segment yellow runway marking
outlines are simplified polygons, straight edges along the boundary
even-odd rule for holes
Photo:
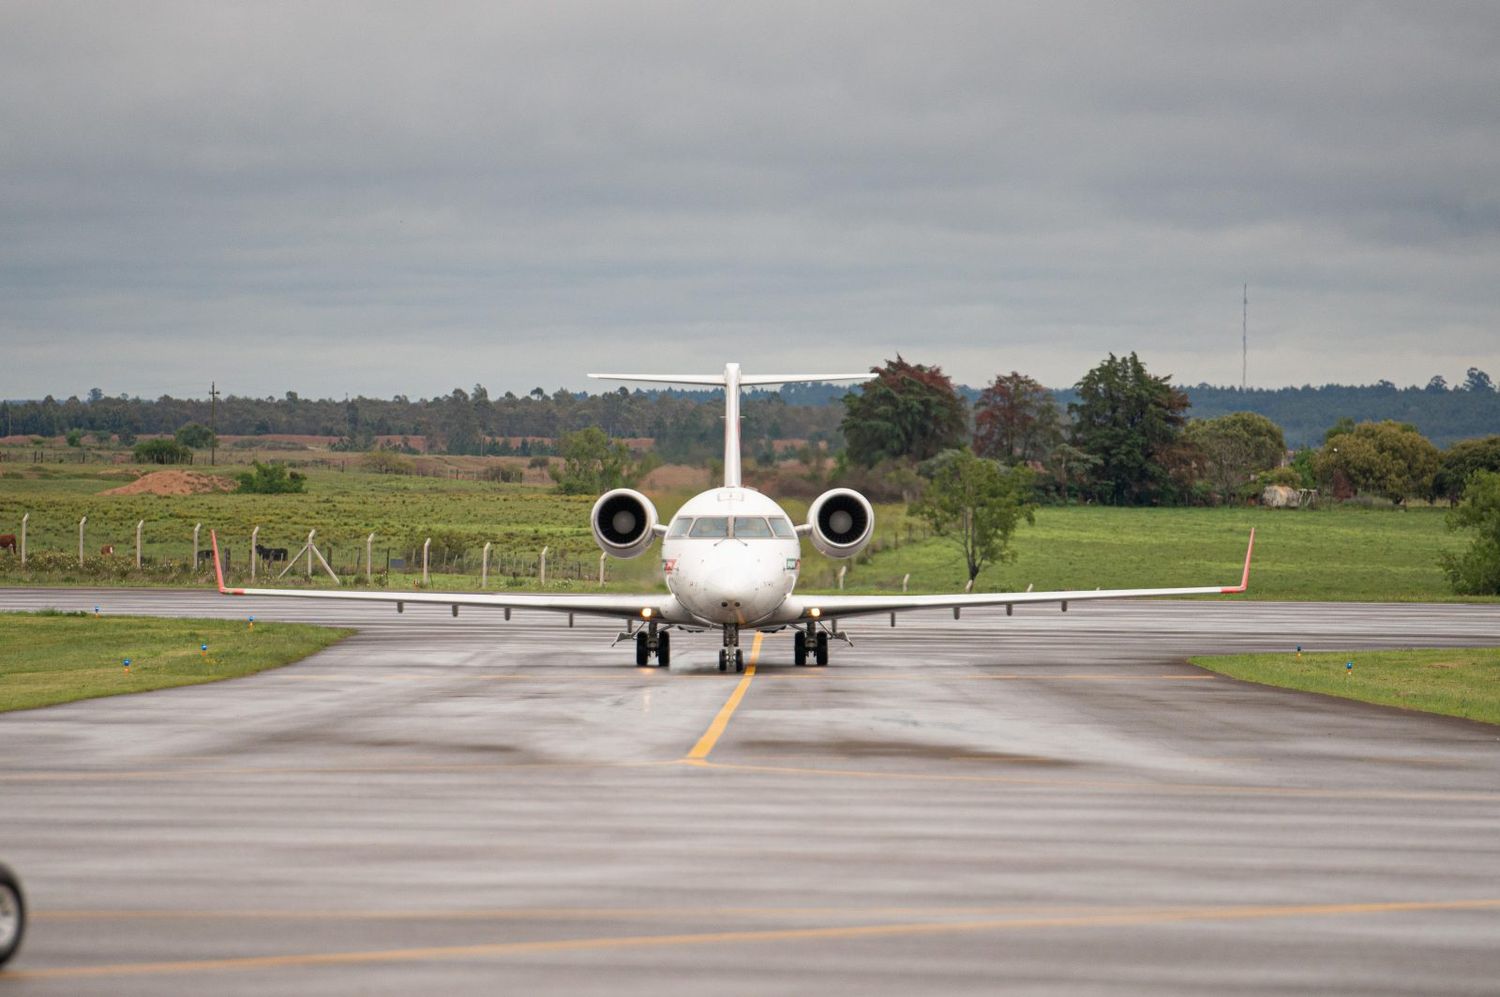
[[[918,937],[951,934],[1078,928],[1147,926],[1177,923],[1224,922],[1347,915],[1449,911],[1480,911],[1500,909],[1500,898],[1440,901],[1173,908],[1092,914],[805,928],[751,930],[490,943],[412,948],[46,968],[8,972],[8,980],[50,980],[410,962],[499,957],[538,954],[776,942],[853,941],[897,937]]]
[[[701,763],[707,758],[724,732],[732,716],[742,700],[754,676],[757,662],[764,635],[758,631],[755,635],[745,674],[708,729],[684,759],[686,761]]]

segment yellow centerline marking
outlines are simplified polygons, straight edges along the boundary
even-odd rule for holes
[[[756,665],[764,636],[762,632],[756,632],[754,639],[748,664],[744,675],[707,730],[683,760],[693,762],[704,762],[727,727],[732,716],[742,700],[755,674]]]
[[[1464,900],[1178,908],[1082,915],[1032,917],[943,922],[920,922],[832,927],[750,930],[470,944],[466,945],[118,964],[11,971],[5,977],[17,980],[43,980],[409,962],[535,954],[750,943],[851,940],[1042,929],[1138,926],[1192,922],[1219,922],[1343,915],[1500,909],[1500,898]]]

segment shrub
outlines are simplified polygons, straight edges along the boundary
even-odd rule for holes
[[[288,471],[284,464],[277,463],[263,464],[255,461],[252,471],[243,472],[236,475],[238,483],[237,492],[255,494],[273,494],[300,493],[305,491],[306,480],[305,475],[295,471]]]

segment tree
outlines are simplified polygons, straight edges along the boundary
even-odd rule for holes
[[[183,446],[195,449],[206,449],[217,445],[217,438],[215,433],[207,427],[195,422],[190,422],[179,428],[175,434],[176,442]]]
[[[1187,396],[1170,385],[1168,377],[1151,376],[1133,351],[1127,358],[1111,354],[1077,383],[1079,402],[1068,404],[1073,421],[1071,443],[1100,460],[1089,476],[1089,488],[1099,499],[1114,504],[1135,504],[1170,500],[1175,497],[1169,464],[1186,422]]]
[[[264,464],[254,461],[252,470],[240,473],[235,476],[238,482],[237,493],[276,494],[300,493],[305,491],[306,476],[296,471],[288,471],[284,464],[276,463]]]
[[[563,467],[549,467],[549,472],[563,494],[597,494],[614,488],[634,486],[657,463],[654,455],[638,460],[623,443],[613,441],[598,427],[591,426],[563,436],[560,445]]]
[[[1184,434],[1188,442],[1196,448],[1203,460],[1207,477],[1221,498],[1226,499],[1261,472],[1278,466],[1285,455],[1286,449],[1282,429],[1266,417],[1248,412],[1239,412],[1211,419],[1189,421]]]
[[[921,499],[911,506],[911,513],[927,521],[935,533],[958,546],[964,555],[968,580],[972,583],[987,564],[1015,559],[1009,543],[1021,519],[1033,524],[1035,505],[1031,502],[1032,476],[1026,468],[1005,468],[993,460],[978,457],[969,449],[949,450],[923,465],[922,472],[930,479]]]
[[[1444,393],[1448,390],[1446,380],[1441,374],[1432,376],[1423,390],[1430,393]]]
[[[997,375],[994,380],[981,394],[976,405],[973,447],[977,455],[998,459],[1007,464],[1024,463],[1041,460],[1059,440],[1059,414],[1051,394],[1040,383],[1013,370],[1009,375]]]
[[[1485,393],[1494,393],[1496,389],[1489,375],[1485,372],[1475,367],[1469,367],[1466,372],[1466,379],[1462,389],[1467,391]]]
[[[192,462],[193,456],[191,449],[173,440],[165,439],[154,439],[136,444],[133,449],[134,463],[175,464]]]
[[[875,378],[842,398],[846,410],[841,424],[850,459],[869,468],[885,458],[905,458],[920,462],[932,458],[944,450],[959,447],[967,428],[965,403],[941,368],[908,363],[899,355],[883,367],[870,369]]]
[[[1500,472],[1500,435],[1493,435],[1480,439],[1465,440],[1455,444],[1441,456],[1439,468],[1433,483],[1434,496],[1457,502],[1464,493],[1467,482],[1474,473],[1481,470]]]
[[[1440,562],[1456,593],[1468,595],[1500,595],[1500,473],[1479,471],[1471,478],[1462,503],[1449,513],[1448,524],[1450,530],[1472,529],[1476,532],[1468,547],[1462,554],[1444,553]]]
[[[1381,495],[1398,504],[1415,495],[1431,494],[1432,484],[1439,467],[1439,451],[1411,425],[1388,420],[1380,423],[1364,422],[1354,426],[1352,430],[1332,435],[1315,458],[1314,465],[1321,480],[1330,481],[1341,475],[1356,492]]]
[[[1047,461],[1047,468],[1059,487],[1064,506],[1069,503],[1071,485],[1086,479],[1099,462],[1099,458],[1067,443],[1060,443],[1052,448]]]

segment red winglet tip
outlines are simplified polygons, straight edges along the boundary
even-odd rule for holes
[[[226,589],[224,582],[221,560],[217,544],[216,531],[211,528],[210,534],[212,547],[214,556],[214,561],[218,590],[220,594],[230,594]]]
[[[1255,528],[1252,527],[1247,548],[1246,556],[1243,569],[1241,584],[1236,588],[1225,590],[1232,592],[1243,592],[1247,590],[1250,572],[1255,536]]]

